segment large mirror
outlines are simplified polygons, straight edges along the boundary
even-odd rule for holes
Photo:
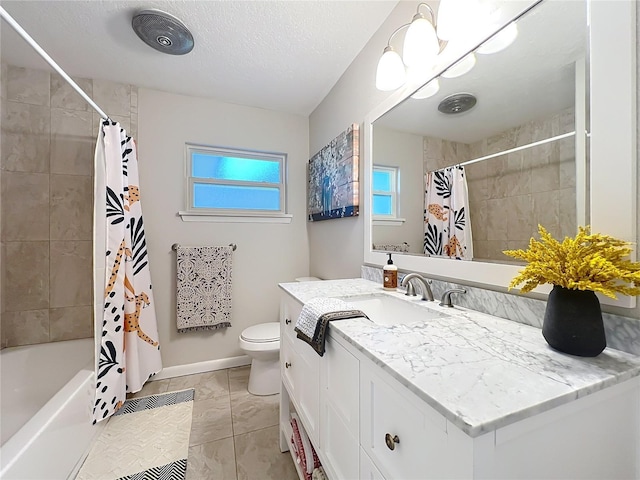
[[[422,84],[409,85],[369,114],[364,125],[365,263],[383,266],[387,251],[398,251],[395,262],[401,269],[421,272],[434,277],[504,289],[519,268],[500,252],[507,248],[523,248],[541,223],[557,236],[573,235],[577,225],[590,223],[593,229],[636,242],[635,134],[632,121],[635,117],[635,5],[632,0],[616,2],[543,0],[517,19],[519,35],[509,47],[495,54],[476,54],[477,63],[470,72],[455,78],[438,77],[440,90],[429,98],[418,99],[410,97]],[[424,255],[425,173],[453,165],[465,165],[473,246],[473,262]],[[385,168],[396,176],[396,219],[374,214],[375,195],[394,178],[385,174]],[[438,104],[449,95],[469,92],[478,99],[474,109],[455,115],[438,112]],[[634,298],[625,297],[615,304],[629,307],[635,305]],[[622,94],[627,101],[611,101]],[[535,291],[547,293],[545,285]]]
[[[373,122],[374,203],[372,238],[372,249],[405,252],[411,254],[444,254],[442,241],[425,229],[424,212],[430,208],[442,217],[437,204],[425,205],[425,174],[456,165],[463,165],[467,192],[466,221],[471,225],[470,246],[455,256],[486,262],[509,262],[502,250],[525,247],[540,223],[558,238],[575,234],[577,224],[588,223],[584,217],[584,192],[584,188],[576,195],[576,177],[583,178],[586,164],[585,143],[588,111],[586,63],[588,42],[587,11],[585,1],[547,1],[537,5],[516,22],[518,34],[513,43],[501,51],[489,54],[474,53],[476,64],[468,73],[450,79],[447,70],[422,91],[438,83],[439,91],[428,98],[409,98]],[[460,94],[471,94],[477,103],[469,111],[463,111],[465,97],[451,97]],[[386,199],[385,188],[398,191],[395,203],[380,204]]]

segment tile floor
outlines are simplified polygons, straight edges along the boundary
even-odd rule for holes
[[[131,397],[143,396],[195,387],[195,392],[187,474],[187,480],[298,480],[297,474],[290,454],[279,452],[279,395],[262,397],[249,394],[247,388],[250,366],[246,366],[150,382],[139,392]]]

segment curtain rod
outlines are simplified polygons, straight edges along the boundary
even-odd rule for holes
[[[464,166],[473,164],[478,162],[505,155],[551,142],[565,138],[575,135],[576,131],[574,131],[559,135],[535,142],[510,149],[485,156],[464,162],[456,165],[457,166]]]
[[[69,83],[71,87],[75,90],[88,102],[90,106],[94,108],[104,120],[110,120],[108,116],[71,78],[38,44],[11,16],[1,5],[0,8],[0,16],[38,53],[47,63]]]

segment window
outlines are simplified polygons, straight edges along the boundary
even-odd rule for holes
[[[247,150],[186,144],[187,192],[187,212],[179,212],[184,220],[191,216],[254,217],[292,217],[286,214],[286,154],[278,153],[259,152]]]
[[[399,173],[397,167],[391,167],[379,166],[373,165],[373,207],[372,211],[374,220],[393,220],[398,218],[398,185]]]

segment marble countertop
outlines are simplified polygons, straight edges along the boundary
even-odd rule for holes
[[[282,283],[279,287],[302,304],[315,297],[343,297],[383,293],[444,313],[449,316],[406,325],[381,326],[362,318],[336,321],[330,323],[330,331],[339,335],[470,436],[475,437],[640,375],[640,357],[608,348],[596,358],[585,358],[563,354],[550,348],[537,328],[459,307],[452,308],[440,307],[437,302],[421,302],[418,297],[407,297],[402,293],[385,291],[376,283],[361,278],[318,282]]]

